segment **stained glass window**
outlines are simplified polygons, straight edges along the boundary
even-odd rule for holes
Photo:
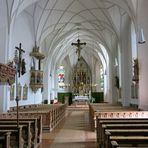
[[[57,71],[58,77],[58,87],[60,88],[64,88],[65,84],[64,81],[65,83],[65,71],[64,66],[60,66]]]

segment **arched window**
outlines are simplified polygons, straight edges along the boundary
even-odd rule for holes
[[[104,91],[104,75],[103,66],[101,66],[100,69],[100,81],[101,91]]]
[[[65,80],[65,71],[64,66],[60,66],[57,71],[58,79],[58,87],[60,88],[64,88],[65,86],[65,82],[64,84]]]

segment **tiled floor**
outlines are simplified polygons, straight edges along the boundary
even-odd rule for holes
[[[76,107],[73,111],[72,109],[67,110],[67,117],[60,124],[58,128],[50,133],[46,131],[43,134],[42,144],[41,144],[39,148],[96,148],[96,136],[95,132],[91,131],[90,128],[88,112],[89,111],[85,109],[83,110],[79,108],[77,111]]]

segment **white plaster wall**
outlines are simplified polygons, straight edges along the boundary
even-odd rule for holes
[[[144,44],[139,44],[138,47],[138,51],[139,67],[139,108],[141,109],[148,110],[148,16],[147,18],[148,10],[148,1],[146,0],[139,0],[138,3],[138,26],[142,28],[143,28],[146,41],[146,43]]]
[[[30,79],[30,71],[31,57],[29,55],[32,50],[32,49],[34,45],[34,39],[32,29],[32,21],[28,16],[26,13],[21,13],[17,18],[15,24],[13,32],[12,46],[12,50],[15,50],[15,47],[20,45],[18,44],[21,43],[22,43],[22,48],[26,51],[24,52],[22,57],[25,58],[26,65],[26,69],[27,73],[20,77],[18,81],[19,81],[22,86],[24,86],[26,83],[28,87],[29,87]],[[19,101],[19,105],[35,104],[43,102],[42,101],[42,96],[40,88],[35,95],[30,88],[28,90],[28,99],[26,100],[21,100]],[[10,101],[10,107],[16,105],[16,101]],[[14,54],[14,51],[13,52]]]
[[[8,26],[7,11],[6,2],[4,1],[0,1],[0,63],[5,63],[3,64],[7,63],[7,49],[8,45],[7,47],[8,41]],[[0,112],[5,112],[7,111],[8,103],[8,93],[7,93],[9,88],[8,84],[2,85],[0,83]]]

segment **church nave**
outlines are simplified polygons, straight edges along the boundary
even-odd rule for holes
[[[81,111],[78,106],[78,109],[77,109],[73,107],[67,107],[70,109],[67,109],[67,115],[66,117],[55,130],[50,133],[46,131],[43,132],[42,143],[40,147],[39,148],[79,148],[96,148],[96,133],[92,131],[90,126],[89,119],[88,108],[87,111],[85,106],[84,111],[82,107]]]

